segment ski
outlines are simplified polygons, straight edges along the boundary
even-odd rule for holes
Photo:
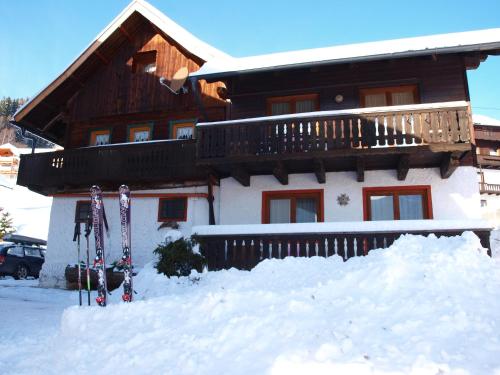
[[[91,191],[92,220],[95,240],[96,256],[94,260],[94,266],[97,271],[98,280],[97,291],[98,295],[96,299],[97,304],[101,306],[106,306],[107,288],[105,262],[104,245],[103,222],[103,209],[104,211],[101,189],[97,186],[92,186]]]
[[[131,241],[130,218],[131,214],[130,203],[130,191],[127,185],[121,185],[119,189],[119,205],[120,213],[121,233],[122,249],[123,253],[121,261],[121,265],[123,266],[124,279],[123,286],[123,292],[122,299],[126,302],[131,302],[133,297],[132,269],[131,248]]]

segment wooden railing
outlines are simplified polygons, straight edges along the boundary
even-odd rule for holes
[[[303,113],[299,114],[197,124],[197,151],[199,160],[248,156],[259,156],[313,152],[323,153],[340,149],[359,149],[400,146],[416,146],[424,144],[445,144],[468,143],[471,139],[471,124],[467,102],[452,102],[446,103],[406,106],[370,108],[340,111]]]
[[[500,166],[500,156],[496,155],[482,154],[478,154],[476,155],[477,163],[481,166],[487,168],[499,168]]]
[[[480,189],[480,193],[485,194],[491,194],[500,195],[500,184],[492,184],[480,182],[479,185]]]
[[[491,228],[474,228],[466,229],[460,228],[408,230],[401,229],[381,231],[377,230],[370,231],[362,230],[322,232],[318,227],[318,232],[267,234],[263,233],[243,234],[199,234],[195,236],[200,243],[201,253],[206,257],[209,270],[216,270],[234,268],[250,270],[262,260],[274,258],[281,259],[289,256],[298,257],[327,256],[337,255],[346,260],[352,257],[367,255],[370,250],[389,247],[398,238],[403,234],[409,234],[428,235],[432,232],[438,236],[453,236],[462,234],[465,230],[471,230],[479,237],[484,248],[490,249],[489,239]]]
[[[17,184],[29,187],[36,191],[44,193],[52,193],[56,189],[65,185],[75,187],[81,186],[86,188],[94,184],[114,185],[123,183],[138,184],[155,181],[165,183],[176,181],[194,180],[204,178],[205,173],[195,166],[195,140],[161,141],[104,146],[26,155],[22,155]]]

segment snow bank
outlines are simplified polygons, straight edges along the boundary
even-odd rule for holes
[[[372,251],[367,257],[353,258],[344,263],[339,257],[288,258],[284,260],[266,260],[250,272],[233,269],[168,279],[157,274],[151,263],[136,277],[137,301],[131,304],[113,303],[106,308],[69,308],[64,312],[60,330],[55,337],[39,341],[42,353],[21,341],[12,343],[30,355],[30,361],[20,361],[17,357],[0,358],[0,364],[11,373],[89,373],[102,374],[124,369],[133,374],[349,374],[490,374],[500,372],[500,272],[498,263],[486,255],[474,233],[467,232],[452,239],[404,235],[388,249]]]

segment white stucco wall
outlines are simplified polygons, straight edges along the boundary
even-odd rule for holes
[[[79,197],[55,197],[53,200],[50,221],[46,260],[40,276],[40,285],[50,287],[65,287],[64,270],[67,264],[75,264],[77,260],[76,243],[72,241],[74,230],[74,222],[76,202],[85,198]],[[132,198],[131,208],[132,250],[133,263],[137,267],[141,267],[146,263],[153,259],[153,251],[159,243],[163,241],[168,228],[157,229],[162,223],[157,221],[159,198]],[[104,205],[109,226],[109,236],[105,236],[105,247],[106,263],[110,263],[121,258],[122,253],[121,244],[118,196],[114,198],[104,197]],[[188,197],[187,222],[179,222],[181,232],[190,235],[192,225],[208,225],[208,203],[205,197]],[[165,189],[159,190],[135,191],[131,193],[207,193],[207,187]],[[95,241],[93,231],[90,236],[91,262],[95,254]],[[82,234],[81,247],[82,255],[85,251],[86,247],[85,238]],[[218,189],[214,193],[217,200]],[[82,233],[84,228],[82,223]]]
[[[326,174],[326,184],[318,184],[314,174],[301,174],[289,175],[289,184],[284,186],[279,183],[274,176],[252,176],[250,186],[244,187],[232,178],[221,179],[220,194],[220,224],[254,224],[261,223],[262,196],[263,191],[310,189],[324,189],[324,218],[326,222],[345,221],[363,221],[363,210],[362,187],[421,185],[431,185],[433,213],[434,219],[477,219],[481,218],[480,203],[476,169],[472,167],[460,167],[447,179],[441,179],[438,168],[426,169],[410,169],[406,181],[397,181],[396,170],[365,171],[365,182],[357,182],[355,172],[332,172]],[[351,200],[347,206],[338,206],[337,197],[343,193],[347,194]]]
[[[500,228],[500,195],[488,194],[481,194],[480,199],[486,201],[481,208],[482,218],[489,221],[493,225],[498,228]],[[484,177],[484,182],[490,184],[500,184],[500,170],[488,169],[484,169],[482,170]]]

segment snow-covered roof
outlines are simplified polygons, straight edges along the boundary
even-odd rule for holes
[[[231,57],[227,54],[204,42],[176,23],[150,4],[143,0],[133,0],[111,23],[107,25],[73,62],[52,82],[44,88],[17,110],[14,116],[15,121],[20,121],[27,111],[36,105],[55,89],[65,80],[70,77],[75,70],[84,63],[87,58],[92,54],[135,12],[139,13],[189,52],[205,61],[209,61],[213,59],[217,59],[222,61]]]
[[[473,114],[473,123],[476,125],[495,126],[500,126],[500,120],[489,117],[484,115],[478,114]]]
[[[341,45],[323,48],[308,49],[238,58],[224,59],[214,59],[209,61],[198,71],[190,76],[214,76],[237,72],[248,72],[296,66],[305,66],[323,63],[335,63],[413,56],[434,53],[446,53],[484,51],[500,48],[500,28],[416,37],[355,44]]]

